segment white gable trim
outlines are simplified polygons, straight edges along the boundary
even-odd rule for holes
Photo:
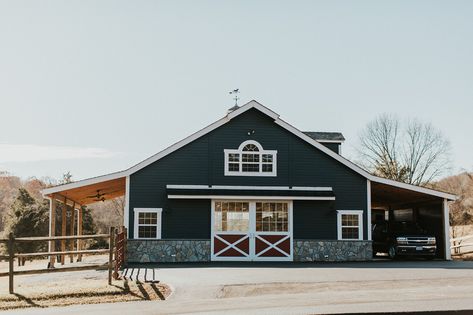
[[[319,143],[332,143],[341,144],[345,141],[343,140],[326,140],[320,139],[322,140],[316,139]]]
[[[153,163],[199,138],[225,124],[234,118],[253,108],[257,109],[275,120],[275,123],[312,145],[318,149],[372,182],[376,182],[435,196],[450,200],[455,200],[456,196],[451,194],[413,185],[406,184],[372,175],[355,164],[338,154],[332,151],[317,141],[304,134],[303,132],[279,118],[279,115],[256,101],[252,100],[239,108],[229,113],[224,117],[193,134],[126,170],[119,172],[93,178],[75,182],[70,184],[49,188],[42,191],[43,195],[45,195],[69,189],[88,185],[121,177],[125,177],[130,175]]]

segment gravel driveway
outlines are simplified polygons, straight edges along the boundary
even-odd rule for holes
[[[282,263],[177,265],[164,265],[156,266],[159,279],[174,288],[174,294],[165,302],[135,302],[115,304],[75,306],[66,309],[54,308],[40,310],[45,314],[103,314],[115,311],[124,314],[135,312],[142,314],[222,314],[298,314],[387,311],[421,311],[432,310],[473,309],[473,262],[415,261],[377,261],[373,262],[353,263],[284,264]],[[37,314],[38,310],[24,310],[24,314]]]

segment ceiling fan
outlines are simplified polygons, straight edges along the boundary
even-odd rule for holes
[[[97,194],[95,195],[87,196],[86,198],[94,199],[94,201],[103,201],[101,202],[105,201],[105,197],[104,196],[108,194],[106,193],[100,193],[101,190],[97,190]]]

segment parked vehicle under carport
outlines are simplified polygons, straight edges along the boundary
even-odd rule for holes
[[[378,221],[373,226],[373,254],[382,253],[387,253],[390,258],[394,259],[401,256],[405,257],[410,256],[423,257],[427,259],[431,259],[435,258],[437,252],[436,241],[436,237],[428,233],[420,226],[417,223],[405,221],[400,222]]]

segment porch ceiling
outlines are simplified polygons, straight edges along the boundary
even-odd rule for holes
[[[102,201],[94,196],[99,193],[104,200],[108,200],[125,195],[126,185],[126,179],[127,178],[123,177],[115,179],[91,184],[67,189],[61,190],[57,190],[54,192],[55,198],[60,199],[65,197],[70,200],[80,204],[85,205]],[[52,198],[53,193],[45,195]]]
[[[372,207],[382,206],[410,204],[416,203],[435,202],[440,202],[442,198],[418,192],[380,183],[372,182],[371,187],[371,195]]]

